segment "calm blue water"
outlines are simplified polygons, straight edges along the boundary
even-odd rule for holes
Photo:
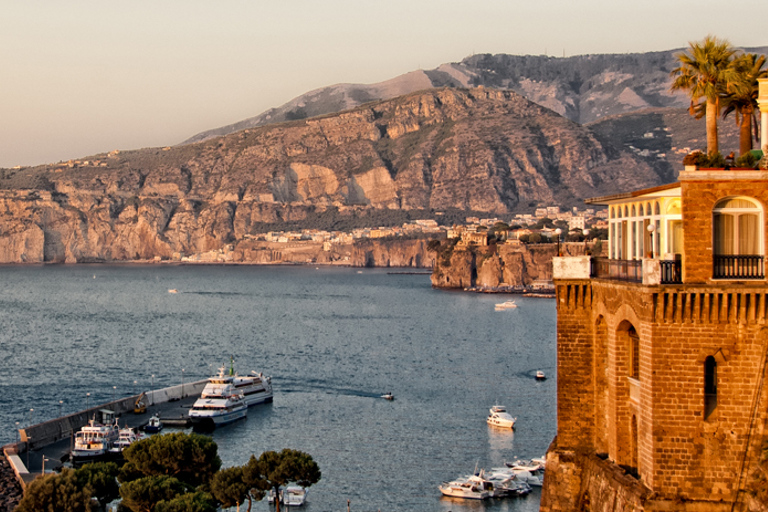
[[[256,369],[274,377],[275,403],[251,408],[248,419],[214,432],[224,466],[244,464],[252,454],[289,447],[309,452],[322,468],[322,480],[311,488],[305,512],[344,511],[350,499],[352,511],[391,511],[538,510],[539,492],[524,498],[476,503],[441,498],[437,485],[479,467],[502,466],[508,459],[543,455],[555,433],[556,382],[555,303],[547,299],[517,298],[518,309],[495,313],[493,305],[509,297],[433,290],[426,275],[388,275],[385,271],[314,267],[85,266],[0,267],[0,443],[15,440],[15,421],[37,423],[58,415],[60,404],[64,414],[84,408],[88,392],[92,405],[148,388],[173,385],[188,381],[206,378],[233,355],[241,372]],[[519,420],[515,433],[489,428],[485,421],[489,406],[504,403]],[[533,377],[542,368],[551,378],[539,383]],[[389,390],[397,397],[392,403],[378,397]],[[254,510],[268,510],[267,503],[257,503]]]

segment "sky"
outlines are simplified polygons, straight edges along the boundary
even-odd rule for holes
[[[750,11],[760,20],[767,9],[764,0],[731,0],[725,12],[721,0],[644,0],[636,2],[621,0],[281,0],[0,0],[0,168],[51,163],[110,151],[174,145],[202,131],[250,118],[311,90],[339,83],[377,83],[417,69],[432,69],[477,53],[566,56],[602,53],[631,53],[679,49],[712,34],[742,48],[768,45],[768,32],[743,23]]]

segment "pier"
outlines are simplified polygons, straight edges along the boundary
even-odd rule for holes
[[[134,406],[140,394],[97,405],[84,410],[24,428],[18,431],[20,441],[3,446],[3,453],[22,488],[41,474],[44,466],[46,472],[59,469],[68,460],[75,433],[88,423],[89,419],[100,417],[99,412],[103,409],[113,411],[121,427],[143,427],[152,415],[158,415],[165,426],[188,426],[188,411],[201,392],[208,379],[197,381],[146,392],[147,412],[139,414],[134,413]]]

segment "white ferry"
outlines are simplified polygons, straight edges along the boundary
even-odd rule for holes
[[[247,407],[263,403],[267,403],[273,401],[273,392],[271,382],[271,377],[266,377],[261,373],[252,372],[250,376],[240,376],[235,373],[232,360],[228,373],[225,367],[221,367],[217,376],[210,377],[199,398],[195,403],[189,413],[189,417],[194,424],[208,423],[208,426],[217,426],[229,423],[245,417],[247,413]]]
[[[232,384],[228,383],[223,385],[217,385],[207,393],[204,391],[202,397],[197,399],[189,412],[189,416],[194,426],[209,428],[225,425],[247,417],[247,406],[243,394],[237,391]],[[204,389],[209,389],[210,383]]]

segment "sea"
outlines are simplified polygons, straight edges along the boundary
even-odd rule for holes
[[[266,450],[297,449],[309,453],[319,465],[323,478],[309,490],[305,511],[368,512],[533,511],[539,508],[540,488],[525,497],[479,501],[443,498],[438,485],[481,468],[501,467],[510,460],[543,456],[556,433],[556,313],[553,299],[470,293],[432,289],[429,275],[399,273],[395,270],[300,266],[48,265],[44,266],[0,266],[0,444],[15,441],[17,425],[34,424],[93,405],[140,392],[207,378],[232,359],[239,373],[261,372],[273,377],[274,403],[250,408],[247,419],[213,431],[224,467],[242,464]],[[518,422],[514,431],[487,426],[485,420],[493,404],[505,405]],[[519,308],[495,312],[494,303],[515,299]],[[266,501],[253,504],[256,511],[270,509]],[[536,370],[543,370],[549,379],[536,381]],[[380,397],[392,392],[393,402]]]

